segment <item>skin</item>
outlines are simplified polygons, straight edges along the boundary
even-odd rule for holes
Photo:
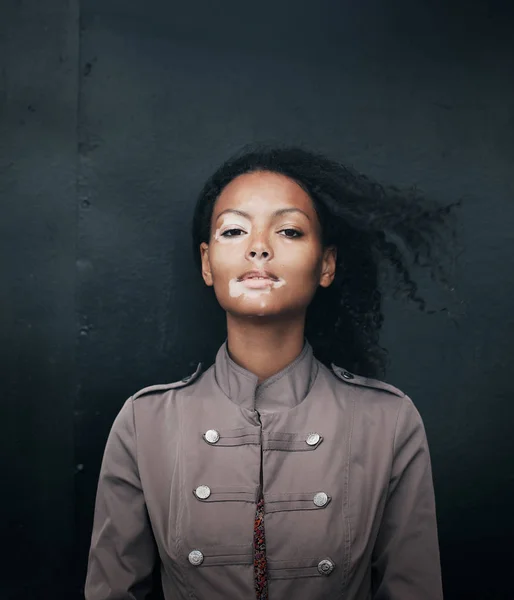
[[[226,312],[229,353],[234,361],[257,376],[262,381],[283,369],[299,355],[303,348],[306,311],[318,287],[328,287],[334,281],[336,258],[335,248],[322,246],[320,224],[311,198],[296,182],[282,175],[269,172],[258,172],[239,176],[226,186],[215,203],[211,223],[210,243],[201,243],[202,275],[207,286],[213,286],[218,302]],[[246,273],[253,270],[271,272],[277,279],[246,284],[239,279]],[[260,289],[250,289],[249,285],[258,285]]]

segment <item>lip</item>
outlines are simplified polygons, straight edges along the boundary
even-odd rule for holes
[[[280,279],[278,277],[268,271],[263,271],[254,270],[244,273],[240,278],[239,276],[238,281],[251,281],[276,282]]]

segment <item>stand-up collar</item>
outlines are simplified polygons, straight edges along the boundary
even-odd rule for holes
[[[215,365],[215,375],[218,385],[228,398],[240,406],[250,410],[259,410],[259,412],[276,412],[287,409],[292,408],[302,402],[310,390],[318,371],[318,365],[313,355],[311,346],[306,340],[302,351],[296,359],[282,370],[259,384],[257,376],[234,362],[228,353],[227,342],[222,345],[217,354]]]

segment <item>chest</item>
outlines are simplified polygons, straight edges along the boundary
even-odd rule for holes
[[[220,597],[227,597],[227,589],[236,597],[251,598],[253,593],[253,541],[255,506],[262,489],[265,507],[264,517],[269,578],[270,599],[288,597],[299,584],[308,598],[338,598],[359,561],[365,560],[375,534],[374,526],[387,480],[387,460],[382,456],[383,466],[379,462],[379,444],[363,431],[366,424],[352,398],[339,398],[328,389],[291,410],[269,414],[243,410],[224,398],[196,397],[144,430],[153,432],[151,438],[140,440],[141,475],[150,515],[163,560],[170,569],[180,571],[195,598],[213,597],[212,590],[220,589]]]

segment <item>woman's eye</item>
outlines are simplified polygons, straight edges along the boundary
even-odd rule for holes
[[[236,228],[232,228],[227,230],[221,234],[224,237],[233,237],[238,236],[244,233],[245,233],[242,229]]]
[[[295,229],[289,228],[288,228],[281,230],[280,233],[289,238],[294,238],[301,237],[303,234],[299,231]]]

